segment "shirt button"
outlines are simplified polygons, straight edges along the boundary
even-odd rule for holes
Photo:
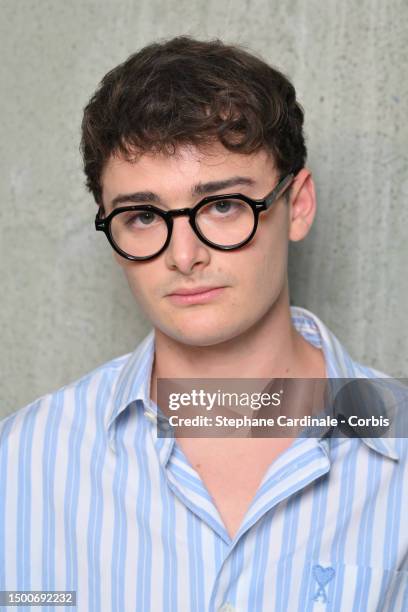
[[[171,425],[170,424],[167,420],[161,420],[160,423],[160,427],[165,431],[169,431],[171,429]]]
[[[152,412],[145,410],[144,413],[145,417],[153,423],[155,424],[157,422],[157,418],[156,417]]]
[[[235,612],[235,608],[234,607],[231,603],[227,602],[220,608],[219,612]]]

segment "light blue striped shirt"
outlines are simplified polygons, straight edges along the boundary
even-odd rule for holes
[[[148,397],[154,350],[153,330],[133,353],[107,363],[76,382],[25,407],[0,423],[0,590],[76,590],[78,610],[86,612],[306,612],[319,611],[352,612],[408,612],[408,470],[407,439],[299,438],[270,465],[234,539],[230,538],[212,500],[197,472],[192,468],[174,438],[158,438],[155,423],[156,408]],[[306,340],[324,350],[328,377],[375,377],[379,373],[355,363],[320,320],[304,309],[292,308],[293,323]]]

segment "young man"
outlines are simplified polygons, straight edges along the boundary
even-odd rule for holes
[[[76,591],[78,610],[186,611],[397,611],[408,610],[408,531],[404,511],[408,501],[406,440],[393,438],[311,437],[207,437],[161,436],[158,429],[157,384],[160,379],[277,379],[374,378],[377,373],[354,362],[322,322],[306,310],[289,307],[287,268],[288,243],[306,237],[317,209],[312,175],[304,166],[303,114],[288,79],[262,61],[235,47],[183,37],[146,47],[106,75],[84,112],[82,143],[87,184],[98,205],[96,228],[105,232],[132,291],[152,323],[153,330],[131,355],[120,357],[61,390],[43,398],[2,422],[0,453],[0,589],[12,590]]]

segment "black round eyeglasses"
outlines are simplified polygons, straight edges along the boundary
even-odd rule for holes
[[[165,211],[153,205],[131,205],[114,209],[106,218],[102,218],[100,208],[95,219],[95,230],[104,232],[113,249],[121,256],[132,261],[144,261],[152,259],[160,255],[170,243],[173,226],[173,217],[188,216],[191,227],[200,240],[210,247],[220,250],[233,250],[243,247],[253,238],[257,230],[259,213],[268,210],[285,192],[294,181],[294,174],[290,173],[284,177],[264,199],[254,200],[242,194],[227,194],[208,196],[199,201],[194,207]]]

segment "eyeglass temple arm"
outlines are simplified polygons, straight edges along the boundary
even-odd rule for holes
[[[99,231],[101,230],[104,231],[105,225],[105,219],[102,218],[101,213],[101,206],[98,210],[98,211],[95,218],[95,228],[98,232]]]
[[[265,200],[266,210],[286,191],[293,181],[295,174],[291,173],[284,177],[267,197]]]

